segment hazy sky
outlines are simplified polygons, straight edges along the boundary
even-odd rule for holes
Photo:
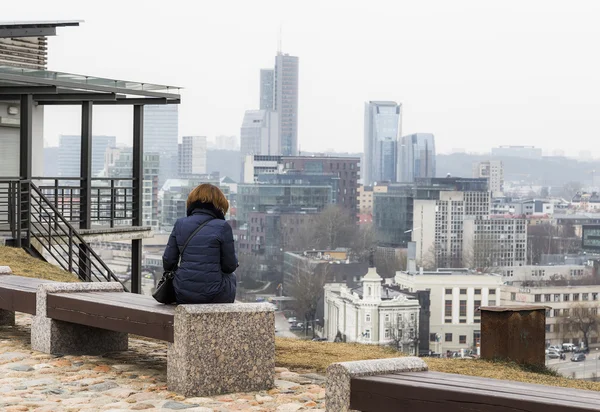
[[[598,52],[600,1],[480,1],[433,1],[243,0],[213,1],[98,1],[30,0],[3,5],[0,20],[85,19],[80,28],[62,28],[50,42],[49,69],[147,82],[170,84],[184,87],[180,109],[180,135],[238,135],[244,111],[259,107],[259,68],[273,66],[280,24],[283,28],[283,51],[300,57],[299,110],[299,141],[302,150],[362,151],[365,100],[394,100],[403,103],[403,133],[434,132],[439,153],[458,148],[481,152],[499,144],[529,144],[573,154],[586,150],[600,156],[597,139],[600,135],[600,60]],[[120,142],[130,142],[130,108],[96,108],[94,133],[115,134]],[[49,108],[44,137],[51,143],[57,143],[59,133],[79,133],[79,111],[74,108]]]

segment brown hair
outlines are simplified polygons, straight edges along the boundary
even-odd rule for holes
[[[210,203],[213,205],[224,214],[226,214],[229,208],[229,203],[222,191],[218,187],[211,184],[206,183],[198,186],[190,192],[187,201],[187,208],[191,207],[191,204],[197,201],[204,203]]]

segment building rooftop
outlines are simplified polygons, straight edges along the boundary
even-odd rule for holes
[[[0,38],[27,37],[52,36],[56,34],[56,27],[78,26],[84,20],[50,20],[48,21],[0,21]]]

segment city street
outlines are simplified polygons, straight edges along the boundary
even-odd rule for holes
[[[584,362],[574,362],[570,361],[571,353],[567,353],[567,359],[563,361],[557,359],[547,360],[546,365],[550,368],[555,370],[565,377],[580,379],[589,379],[599,375],[600,369],[600,355],[599,351],[594,351],[589,354]]]
[[[280,337],[293,338],[297,338],[296,334],[289,330],[289,324],[282,311],[276,311],[275,314],[275,326],[277,331],[276,336]]]

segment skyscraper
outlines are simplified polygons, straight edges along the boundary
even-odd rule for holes
[[[298,57],[278,52],[276,59],[274,73],[274,78],[273,109],[278,112],[279,118],[279,126],[280,154],[288,156],[298,154],[298,90],[299,68],[299,61]]]
[[[182,140],[182,144],[179,145],[179,177],[188,177],[192,175],[207,174],[207,138],[204,136],[183,136]]]
[[[62,135],[59,137],[58,160],[58,175],[62,177],[80,177],[80,169],[81,137],[76,135]],[[107,149],[116,146],[116,136],[93,135],[92,138],[92,176],[96,176],[104,169],[105,155]]]
[[[492,160],[475,163],[473,166],[473,178],[487,178],[489,182],[489,190],[492,192],[493,196],[501,196],[503,191],[504,183],[504,174],[502,161],[496,160]]]
[[[434,135],[429,133],[416,133],[402,137],[400,146],[399,179],[400,182],[413,182],[418,178],[430,178],[435,177],[436,171],[435,148],[435,142]]]
[[[390,182],[396,182],[398,177],[398,137],[401,132],[401,104],[391,101],[370,101],[365,103],[364,146],[364,165],[361,169],[363,173],[363,181],[364,185],[371,185],[375,182],[389,181]]]
[[[178,152],[178,105],[146,105],[144,109],[144,153],[158,153],[160,158],[159,175],[159,187],[168,179],[176,177],[178,172],[177,168]]]
[[[274,106],[274,69],[261,69],[260,74],[260,110],[273,110]]]
[[[278,113],[270,110],[248,110],[245,113],[240,133],[241,139],[241,155],[280,155],[280,149]]]

